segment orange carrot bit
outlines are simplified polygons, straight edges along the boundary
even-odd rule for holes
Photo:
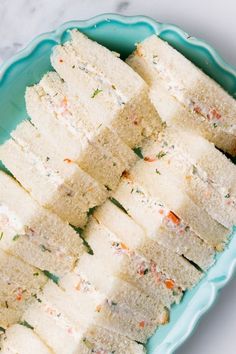
[[[180,218],[175,214],[171,211],[170,210],[167,216],[167,218],[171,220],[174,224],[179,225],[180,223]]]
[[[201,108],[199,106],[195,106],[194,108],[194,112],[197,113],[199,113],[200,115],[201,111]]]
[[[67,106],[68,102],[68,100],[66,96],[65,96],[62,101],[62,103],[61,101],[62,106]]]
[[[159,214],[163,215],[164,214],[164,210],[162,209],[160,209],[159,212]]]
[[[153,162],[157,161],[156,158],[150,157],[144,157],[144,161],[149,162]]]
[[[215,109],[212,109],[211,113],[214,118],[219,119],[221,118],[221,114]]]
[[[59,61],[61,63],[65,62],[63,60],[63,59],[60,58]]]
[[[121,242],[120,245],[121,248],[125,250],[129,250],[128,246],[125,244]]]
[[[67,158],[66,159],[65,157],[64,162],[68,163],[68,164],[73,162],[71,159]]]
[[[175,285],[175,282],[173,280],[169,279],[167,279],[166,281],[165,279],[165,284],[168,289],[173,289]]]
[[[81,287],[81,283],[79,282],[75,287],[76,290],[79,291],[80,291]]]
[[[21,301],[23,297],[23,292],[22,288],[19,288],[18,291],[16,298],[17,301]]]
[[[145,324],[145,321],[140,321],[139,323],[139,327],[142,328],[144,328]]]
[[[95,311],[99,313],[101,311],[102,307],[101,305],[97,305]]]

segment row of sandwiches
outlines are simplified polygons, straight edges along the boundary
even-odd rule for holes
[[[46,74],[40,83],[26,90],[26,104],[31,120],[22,122],[11,134],[11,138],[0,147],[0,158],[6,167],[20,183],[3,172],[0,173],[0,315],[1,353],[35,354],[110,353],[122,354],[146,352],[143,345],[159,326],[168,322],[171,305],[180,301],[186,290],[195,286],[214,261],[216,252],[224,249],[235,221],[236,211],[236,168],[227,158],[199,133],[197,112],[192,113],[179,98],[179,90],[175,98],[173,89],[166,89],[165,96],[183,109],[191,124],[184,130],[179,115],[172,112],[173,118],[162,116],[159,100],[155,101],[156,93],[172,74],[173,65],[163,59],[162,66],[163,78],[159,79],[159,71],[149,56],[171,57],[168,51],[175,51],[156,37],[152,37],[139,46],[128,62],[146,80],[147,84],[113,53],[73,29],[71,41],[56,47],[52,55],[52,64],[57,71]],[[217,105],[220,94],[230,97],[214,83],[210,81],[215,89],[215,107],[219,110]],[[198,73],[203,84],[210,79],[189,63],[189,69]],[[194,95],[187,83],[182,93],[188,97]],[[218,138],[224,135],[223,125],[219,124],[216,128]],[[207,119],[201,123],[213,130]],[[209,133],[207,138],[220,147]],[[233,153],[233,149],[225,145],[224,150]],[[166,101],[166,109],[172,105]],[[187,60],[177,53],[181,60]],[[227,121],[233,126],[233,119]]]

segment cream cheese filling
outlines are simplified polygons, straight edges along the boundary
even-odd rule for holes
[[[126,104],[128,100],[126,96],[118,89],[115,86],[109,79],[104,76],[104,74],[98,72],[96,68],[95,68],[87,62],[84,61],[80,58],[78,58],[78,53],[76,53],[76,64],[81,71],[83,71],[96,81],[98,84],[98,88],[102,90],[103,91],[107,91],[110,97],[111,96],[115,100],[118,105],[118,106],[122,106]]]
[[[232,196],[227,188],[221,185],[215,181],[210,178],[205,170],[198,165],[198,161],[191,158],[191,156],[185,152],[185,150],[178,147],[178,145],[169,145],[165,140],[162,144],[162,148],[165,154],[172,158],[176,159],[177,163],[179,163],[179,168],[181,169],[185,168],[186,172],[191,173],[194,175],[198,176],[199,179],[208,185],[209,190],[212,188],[216,193],[220,195],[220,196],[224,202],[224,204],[229,205],[236,206],[236,197]]]
[[[7,205],[1,202],[0,203],[0,232],[1,230],[1,226],[4,227],[4,225],[8,225],[17,230],[24,230],[24,226],[15,212],[10,209]]]
[[[46,177],[50,177],[50,181],[57,187],[61,186],[64,182],[62,177],[59,175],[59,171],[55,171],[49,167],[47,163],[47,159],[44,161],[38,156],[34,153],[31,150],[28,144],[22,139],[17,137],[15,140],[17,144],[18,144],[28,157],[28,161],[33,165],[34,165],[37,170],[41,176]]]
[[[222,128],[227,132],[231,134],[235,134],[236,124],[227,124],[225,120],[217,110],[213,107],[209,107],[198,100],[194,98],[188,98],[188,95],[186,93],[186,89],[174,80],[173,79],[164,65],[158,60],[158,56],[153,55],[152,63],[154,68],[158,73],[162,79],[163,83],[170,94],[175,97],[175,98],[192,112],[197,113],[197,117],[202,121],[207,121],[214,128],[218,127]],[[148,61],[151,61],[150,57]]]

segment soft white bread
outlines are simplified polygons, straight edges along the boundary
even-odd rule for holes
[[[140,273],[142,274],[146,264],[151,268],[151,262],[141,255],[132,250],[109,230],[101,224],[98,223],[95,219],[91,219],[89,224],[84,233],[84,236],[86,240],[90,245],[94,253],[92,262],[93,262],[92,269],[99,269],[103,279],[99,279],[99,285],[104,287],[104,279],[109,279],[114,277],[124,280],[130,284],[130,288],[134,290],[134,286],[138,288],[142,291],[139,295],[141,305],[138,304],[138,309],[139,311],[143,310],[146,315],[158,320],[162,322],[163,317],[166,312],[165,306],[166,304],[160,296],[150,296],[150,292],[145,290],[145,286],[139,286]],[[83,268],[83,274],[87,274],[86,268],[91,261],[91,257],[84,256],[78,266]],[[127,289],[127,284],[121,281],[121,286]],[[99,277],[96,274],[96,278],[93,283],[96,285]],[[106,259],[106,265],[104,268],[104,256]]]
[[[50,209],[60,216],[64,220],[76,226],[83,226],[87,220],[87,213],[89,209],[103,202],[107,195],[106,187],[104,187],[83,171],[72,161],[59,153],[37,130],[29,121],[23,121],[12,134],[14,140],[9,140],[0,147],[0,157],[5,165],[21,183],[41,205]]]
[[[138,316],[133,315],[136,322],[138,318],[142,317],[142,319],[154,325],[162,324],[164,319],[164,323],[167,322],[168,316],[168,312],[157,298],[157,301],[130,283],[124,280],[117,274],[112,274],[113,272],[108,270],[104,262],[104,257],[98,257],[101,255],[93,256],[86,254],[81,259],[78,266],[80,273],[84,276],[107,298],[112,297],[113,301],[114,302],[129,309],[132,313]]]
[[[171,96],[167,89],[164,86],[160,79],[157,83],[153,84],[150,88],[150,97],[158,112],[163,121],[165,122],[170,126],[175,125],[180,127],[184,129],[188,129],[194,132],[199,134],[206,139],[215,144],[218,148],[222,150],[231,153],[233,156],[235,153],[233,149],[235,145],[235,137],[231,134],[225,132],[220,128],[215,125],[213,127],[211,122],[202,118],[200,114],[194,111],[190,111],[185,108],[175,97]]]
[[[214,251],[212,247],[202,241],[189,226],[185,223],[166,206],[163,201],[148,194],[143,186],[131,180],[128,174],[123,179],[114,195],[115,199],[119,202],[135,222],[143,228],[149,238],[157,242],[171,251],[170,255],[174,252],[184,256],[191,261],[198,265],[201,269],[206,270],[214,261]],[[120,217],[118,217],[116,223],[110,215],[111,210],[107,208],[103,215],[107,222],[111,219],[113,223],[119,224]]]
[[[236,197],[235,193],[236,167],[225,157],[217,150],[215,149],[213,145],[203,138],[191,132],[174,127],[170,127],[165,130],[159,135],[155,141],[147,143],[143,150],[144,158],[156,158],[162,154],[161,163],[165,163],[167,168],[178,178],[182,179],[182,185],[189,195],[199,206],[207,211],[209,215],[227,228],[232,228],[236,219]],[[223,181],[226,180],[226,175],[224,170],[224,166],[229,175],[229,179],[225,186]]]
[[[99,350],[102,351],[125,353],[143,353],[143,347],[123,336],[104,328],[97,326],[94,321],[92,316],[88,312],[88,316],[86,324],[82,319],[74,306],[73,299],[71,303],[71,296],[65,293],[57,287],[48,285],[50,289],[45,288],[43,296],[40,297],[40,302],[36,302],[30,306],[22,318],[32,326],[41,339],[57,354],[67,354],[76,353],[87,354],[95,352]],[[54,299],[61,298],[61,302]]]
[[[0,248],[10,253],[19,257],[26,262],[36,267],[56,274],[60,276],[73,269],[76,262],[80,256],[84,251],[84,247],[82,241],[78,235],[68,224],[61,220],[58,216],[43,208],[33,200],[30,196],[14,179],[3,172],[0,172],[0,228],[1,232],[0,243]]]
[[[1,250],[0,251],[0,321],[0,327],[5,328],[19,320],[28,303],[29,303],[34,299],[34,295],[38,292],[41,287],[43,287],[47,280],[46,276],[37,269],[23,262],[19,259],[8,254]]]
[[[92,324],[115,332],[135,340],[145,342],[150,335],[156,330],[156,324],[152,321],[147,321],[146,317],[138,311],[134,311],[123,302],[117,298],[118,294],[122,295],[121,289],[117,288],[118,284],[111,279],[110,293],[103,293],[99,291],[80,273],[75,272],[69,274],[62,278],[59,284],[61,289],[50,281],[39,296],[40,303],[44,304],[50,309],[54,312],[64,314],[63,320],[61,324],[65,327],[65,322],[69,321],[74,327],[82,330],[87,328]],[[132,290],[130,295],[126,293],[128,297],[133,295]],[[29,317],[24,317],[29,319]]]
[[[122,61],[111,52],[97,43],[92,41],[78,31],[74,29],[71,33],[72,40],[64,44],[55,47],[51,59],[54,68],[67,83],[69,88],[74,95],[80,97],[80,99],[90,112],[99,127],[100,124],[112,128],[128,146],[132,148],[140,145],[143,139],[148,136],[154,131],[159,131],[161,126],[159,117],[148,96],[147,86],[143,80],[130,68]]]
[[[94,124],[94,116],[89,115],[86,107],[80,102],[80,98],[71,96],[68,90],[66,83],[54,72],[50,72],[43,77],[39,84],[28,88],[26,92],[26,103],[27,109],[32,121],[47,138],[48,140],[52,141],[60,152],[76,163],[86,172],[98,181],[111,189],[115,188],[123,171],[128,168],[135,162],[137,157],[131,149],[114,133],[109,129],[101,124],[98,128]],[[57,142],[60,141],[59,147]]]
[[[183,189],[182,183],[168,168],[168,164],[163,163],[162,159],[163,154],[157,157],[153,157],[148,151],[145,159],[137,163],[130,173],[130,179],[136,182],[146,190],[148,195],[161,201],[176,215],[181,219],[205,242],[219,250],[222,250],[226,241],[230,231],[214,220],[201,208],[197,206]]]
[[[219,150],[215,148],[213,144],[209,142],[205,139],[195,132],[185,129],[180,129],[176,127],[171,128],[171,127],[162,132],[164,137],[166,133],[169,141],[173,144],[177,144],[181,151],[185,151],[189,156],[190,154],[194,164],[198,165],[201,169],[205,170],[209,177],[216,185],[226,189],[225,191],[233,196],[236,196],[236,187],[235,183],[236,179],[236,166],[223,154]]]
[[[1,353],[5,354],[9,353],[10,354],[52,354],[55,353],[49,349],[40,339],[33,331],[33,330],[23,325],[15,324],[8,329],[3,336],[1,342]]]
[[[71,304],[76,307],[79,318],[86,324],[92,316],[95,324],[104,328],[112,330],[133,340],[136,340],[140,342],[146,342],[147,338],[152,335],[156,328],[156,321],[148,321],[144,315],[140,311],[136,311],[126,303],[132,301],[135,306],[136,295],[134,299],[130,299],[134,294],[133,292],[129,293],[128,289],[122,294],[121,289],[117,288],[118,282],[111,278],[107,278],[107,283],[110,283],[110,292],[106,291],[105,293],[98,291],[90,281],[77,269],[73,274],[69,274],[61,280],[60,285],[70,297]],[[128,297],[124,302],[124,296]]]
[[[106,264],[110,265],[106,268],[106,272],[117,276],[135,286],[155,301],[144,301],[148,307],[147,312],[150,311],[160,319],[162,320],[166,311],[165,307],[169,308],[172,303],[180,300],[182,293],[180,289],[175,285],[173,280],[168,279],[164,273],[157,272],[155,262],[139,253],[135,248],[130,248],[125,241],[125,236],[121,238],[116,234],[104,226],[105,223],[92,221],[85,232],[86,239],[94,251],[94,257],[98,265],[106,258]],[[119,223],[124,222],[123,215],[120,217],[119,209],[115,206],[113,207],[117,209],[116,217],[119,217]],[[129,238],[130,233],[134,233],[135,229],[130,227],[126,231],[125,235]],[[102,220],[101,209],[95,217],[97,219]],[[111,223],[115,222],[110,213],[108,213]],[[105,204],[106,209],[113,206],[113,204]],[[127,222],[125,226],[129,226]]]
[[[106,202],[102,207],[97,209],[94,216],[102,224],[112,231],[122,242],[121,243],[129,249],[144,259],[149,260],[150,264],[146,267],[150,272],[145,272],[145,267],[143,269],[147,277],[151,273],[158,284],[156,291],[160,293],[162,300],[168,308],[173,302],[178,302],[181,295],[180,290],[183,289],[190,288],[196,284],[201,277],[201,273],[186,260],[158,243],[146,233],[144,229],[129,216],[114,205],[108,202]],[[117,247],[118,251],[123,247]]]
[[[200,70],[180,53],[155,35],[153,35],[137,46],[137,50],[128,58],[127,63],[144,78],[151,88],[151,96],[156,107],[160,115],[164,112],[163,118],[169,124],[177,122],[190,128],[196,129],[217,146],[223,150],[233,155],[236,155],[236,101],[228,94],[214,81]],[[164,111],[164,105],[168,107],[167,112]]]

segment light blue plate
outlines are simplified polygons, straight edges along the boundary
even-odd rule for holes
[[[153,33],[157,33],[161,38],[166,40],[205,71],[217,81],[232,95],[236,98],[236,69],[228,64],[205,42],[189,36],[176,26],[158,23],[151,19],[143,16],[127,17],[111,14],[106,14],[98,16],[86,21],[74,21],[64,24],[55,31],[38,36],[22,51],[6,62],[0,68],[0,144],[8,137],[10,132],[26,115],[24,96],[26,86],[38,82],[44,73],[51,69],[49,57],[53,46],[58,43],[64,42],[68,37],[67,30],[76,27],[92,38],[111,49],[121,53],[123,59],[133,51],[135,44]],[[236,261],[236,237],[234,237],[225,251],[218,258],[216,265],[211,268],[205,277],[197,287],[187,293],[180,305],[174,307],[171,314],[171,322],[157,331],[148,344],[148,354],[171,354],[192,333],[199,319],[214,303],[218,292],[229,280],[234,272]]]

